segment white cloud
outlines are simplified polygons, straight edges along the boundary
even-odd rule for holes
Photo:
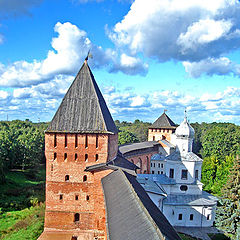
[[[7,99],[5,98],[9,97],[10,94],[6,91],[2,90],[0,90],[0,99]]]
[[[133,54],[143,53],[144,56],[151,57],[159,60],[160,62],[172,60],[171,59],[193,63],[210,59],[219,59],[231,51],[239,48],[240,18],[239,20],[240,8],[240,4],[238,0],[214,0],[210,1],[206,0],[185,0],[181,1],[177,0],[166,0],[162,1],[154,0],[145,1],[141,0],[135,0],[131,7],[130,11],[126,14],[122,20],[115,25],[111,31],[108,30],[108,34],[111,40],[116,44],[118,48],[127,49]],[[210,72],[218,74],[224,74],[227,70],[220,71],[218,68],[212,68]],[[194,77],[200,74],[200,70],[207,71],[208,69],[201,68],[198,73],[191,75]]]

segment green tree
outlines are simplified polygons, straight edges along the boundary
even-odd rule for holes
[[[132,143],[139,142],[138,138],[132,133],[128,131],[121,131],[120,133],[119,131],[118,138],[118,144],[120,145],[128,143]]]
[[[240,160],[238,156],[234,159],[234,163],[232,168],[231,168],[229,177],[227,182],[224,188],[223,189],[223,193],[224,197],[221,201],[222,206],[218,207],[217,211],[216,220],[216,225],[220,227],[221,229],[230,234],[231,238],[232,239],[236,240],[240,239]]]

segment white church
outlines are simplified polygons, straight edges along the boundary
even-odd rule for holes
[[[202,159],[192,152],[192,148],[194,137],[194,130],[189,123],[185,113],[185,117],[182,123],[177,128],[168,116],[164,112],[153,124],[149,130],[148,148],[150,143],[152,143],[156,150],[156,142],[159,142],[157,153],[151,155],[150,166],[150,174],[138,174],[137,179],[146,191],[152,200],[163,213],[171,224],[174,226],[197,227],[208,227],[212,226],[215,219],[215,212],[218,199],[212,195],[202,190],[203,185],[201,182],[201,177]],[[143,151],[144,143],[135,144],[135,149],[139,146],[138,150]],[[130,151],[128,151],[128,159],[131,159]],[[121,149],[124,153],[124,148]]]

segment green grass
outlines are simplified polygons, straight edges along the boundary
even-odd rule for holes
[[[44,204],[39,204],[38,206],[32,207],[19,211],[17,211],[7,212],[0,216],[0,239],[9,240],[25,240],[27,239],[32,240],[36,240],[40,235],[43,230],[44,220]]]
[[[38,169],[21,171],[22,170],[16,170],[6,173],[6,183],[1,185],[0,186],[1,191],[0,194],[0,240],[36,240],[39,236],[43,230],[44,220],[44,204],[40,203],[45,201],[45,166],[40,166]]]

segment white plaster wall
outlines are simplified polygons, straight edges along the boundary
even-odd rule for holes
[[[160,204],[165,197],[161,195],[148,192],[147,193],[150,198],[158,208],[162,211],[161,206],[162,208],[161,204]]]
[[[157,161],[151,160],[150,167],[150,171],[151,175],[153,170],[154,172],[154,174],[161,174],[162,171],[162,174],[165,174],[165,161]],[[163,167],[161,167],[162,165],[163,163]],[[155,163],[155,168],[154,166]]]
[[[202,194],[202,186],[201,184],[195,185],[179,184],[175,184],[177,185],[172,185],[170,188],[170,194],[174,194],[191,195],[196,195],[194,194],[198,195]],[[181,187],[179,186],[186,185],[188,187],[187,191],[183,191],[179,188]]]

